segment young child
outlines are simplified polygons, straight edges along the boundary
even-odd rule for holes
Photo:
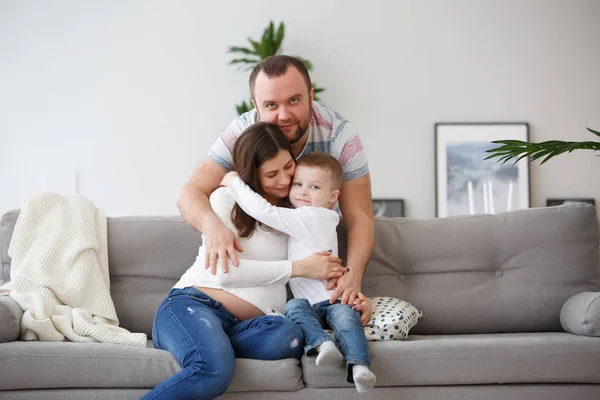
[[[233,172],[227,173],[220,184],[226,186],[238,204],[245,212],[256,220],[288,235],[288,258],[295,260],[302,259],[316,252],[331,251],[334,256],[338,254],[336,228],[339,222],[339,214],[331,209],[338,199],[342,182],[342,169],[338,161],[328,153],[312,152],[298,160],[289,196],[293,209],[274,206],[253,191]],[[306,341],[305,354],[310,355],[317,353],[316,365],[339,365],[345,357],[346,367],[346,381],[354,383],[359,392],[366,392],[374,386],[377,377],[370,371],[367,342],[362,325],[366,325],[371,315],[372,304],[361,292],[353,306],[344,305],[338,300],[333,304],[328,303],[333,291],[326,289],[327,281],[298,277],[288,281],[295,298],[286,305],[285,316],[298,324],[304,332]],[[323,330],[324,325],[330,327],[342,349],[343,357],[332,338]]]

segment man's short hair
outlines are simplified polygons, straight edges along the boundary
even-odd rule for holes
[[[297,162],[298,166],[302,165],[304,166],[321,168],[327,170],[331,173],[332,186],[337,190],[341,189],[343,178],[343,172],[342,167],[338,160],[330,154],[325,152],[313,152],[301,157]]]
[[[264,72],[267,77],[272,78],[282,76],[287,70],[289,66],[295,67],[301,74],[304,78],[309,94],[312,86],[311,80],[307,69],[303,62],[298,59],[297,58],[285,55],[275,55],[266,58],[255,66],[250,75],[249,81],[249,85],[252,98],[254,99],[254,90],[256,79],[260,72]]]

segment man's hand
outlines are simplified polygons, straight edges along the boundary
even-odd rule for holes
[[[236,268],[239,264],[237,252],[244,252],[236,235],[229,229],[219,221],[219,222],[204,233],[205,263],[205,269],[210,268],[213,275],[216,274],[217,263],[220,259],[224,274],[228,272],[228,255],[231,259],[233,264]]]
[[[220,183],[220,186],[228,186],[233,180],[234,179],[239,177],[239,175],[238,173],[234,171],[229,171],[231,172],[226,173]]]
[[[349,272],[338,278],[337,279],[336,288],[330,299],[330,304],[333,304],[337,299],[341,297],[341,304],[353,304],[361,290],[361,277],[353,274]]]
[[[372,303],[370,299],[366,297],[361,293],[358,293],[357,297],[354,302],[353,309],[356,310],[361,311],[360,321],[363,326],[369,325],[368,324],[372,314]]]

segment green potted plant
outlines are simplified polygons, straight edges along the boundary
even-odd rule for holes
[[[285,26],[282,21],[276,30],[273,21],[270,21],[269,25],[266,27],[260,40],[255,40],[248,38],[251,47],[245,47],[233,46],[228,49],[228,53],[232,53],[236,54],[235,58],[230,61],[229,65],[236,65],[241,67],[246,70],[251,70],[260,62],[270,56],[279,54],[283,51],[282,44],[285,33]],[[250,99],[248,102],[244,101],[235,106],[239,115],[251,110],[253,107],[252,102]],[[313,67],[311,62],[298,56],[293,56],[303,62],[309,72]],[[317,87],[315,83],[312,84],[315,94],[315,100],[319,100],[317,94],[325,90],[325,89]]]
[[[533,143],[515,140],[500,140],[491,142],[495,144],[502,144],[498,147],[486,151],[492,154],[484,159],[498,158],[498,162],[506,163],[509,160],[516,158],[515,163],[525,157],[530,157],[529,162],[539,159],[544,157],[540,164],[542,164],[554,157],[560,154],[577,150],[584,149],[598,151],[600,150],[600,142],[596,141],[572,142],[554,140],[537,143]],[[596,136],[600,137],[600,132],[587,128],[586,129]]]

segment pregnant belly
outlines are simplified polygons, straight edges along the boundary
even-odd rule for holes
[[[230,312],[240,320],[246,320],[265,315],[264,313],[256,307],[248,302],[238,297],[233,294],[220,289],[195,286],[195,287],[214,299],[220,302],[222,306]]]

